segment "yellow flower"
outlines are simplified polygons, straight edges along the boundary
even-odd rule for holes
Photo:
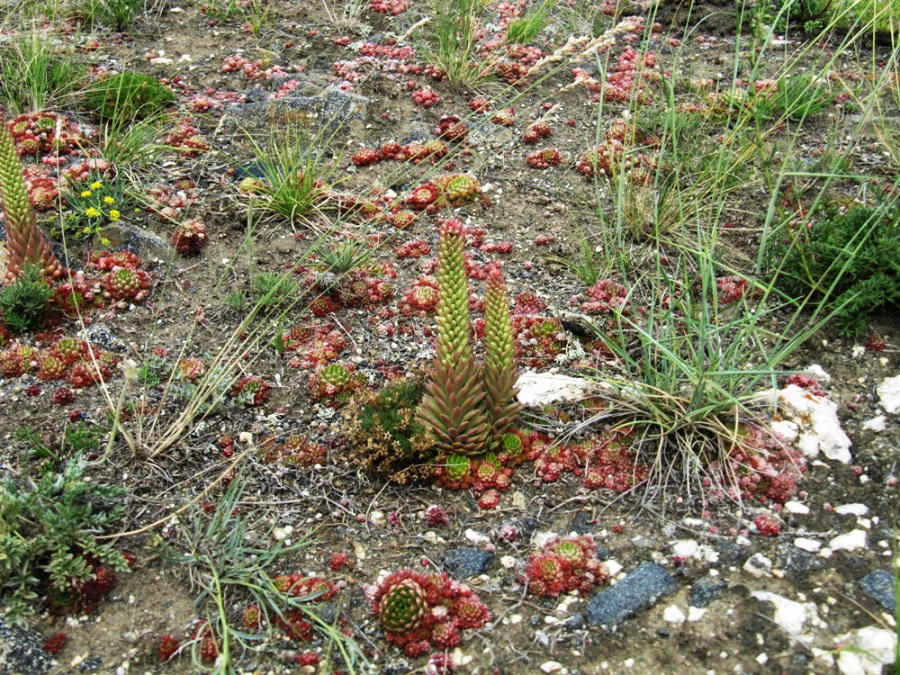
[[[107,196],[103,198],[104,203],[108,204],[112,204],[116,201],[115,200],[112,196]]]
[[[85,215],[90,218],[95,218],[100,216],[101,212],[97,209],[93,207],[91,207],[85,210]]]
[[[90,187],[93,190],[100,189],[102,186],[102,182],[98,181],[91,184]]]
[[[84,198],[89,197],[92,195],[92,192],[88,190],[81,192],[81,194],[80,196]]]
[[[110,219],[113,221],[118,221],[121,215],[119,211],[115,209],[111,209],[108,214]]]

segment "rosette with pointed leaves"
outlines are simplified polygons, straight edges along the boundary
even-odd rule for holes
[[[378,608],[378,618],[386,629],[392,633],[403,634],[415,631],[419,626],[429,609],[425,591],[419,583],[412,577],[406,577],[388,588],[380,600]]]
[[[483,384],[485,392],[485,406],[492,428],[491,434],[493,440],[499,443],[520,412],[522,406],[514,399],[518,391],[515,386],[517,379],[516,364],[514,355],[515,345],[505,285],[498,269],[493,268],[488,276],[485,303],[485,363],[483,369]]]
[[[35,263],[39,265],[45,277],[52,279],[62,276],[63,268],[39,230],[29,198],[14,142],[4,119],[0,118],[0,197],[7,235],[7,247],[9,255],[7,276],[12,279],[18,276],[23,266],[28,263]]]
[[[484,409],[485,393],[469,339],[470,323],[468,286],[466,278],[462,224],[456,219],[450,219],[441,227],[438,261],[438,285],[440,289],[437,316],[439,339],[431,377],[419,413],[422,423],[431,433],[439,450],[450,454],[477,455],[486,451],[490,432],[490,424]]]

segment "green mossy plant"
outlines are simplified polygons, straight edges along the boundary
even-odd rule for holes
[[[164,86],[154,77],[131,72],[127,72],[98,79],[84,94],[84,105],[104,119],[122,122],[144,118],[156,114],[176,99],[174,93]]]
[[[13,333],[23,333],[38,330],[44,325],[49,307],[49,302],[53,292],[50,286],[46,283],[41,268],[34,264],[27,264],[14,282],[0,289],[0,310],[4,322]]]
[[[779,288],[794,298],[801,299],[811,292],[825,298],[830,311],[835,311],[834,319],[842,334],[855,337],[865,334],[871,314],[881,308],[896,307],[900,301],[900,211],[895,203],[878,208],[855,206],[843,214],[830,210],[808,228],[802,227],[789,231],[778,241],[772,244],[767,253],[770,267],[781,269],[775,281]]]

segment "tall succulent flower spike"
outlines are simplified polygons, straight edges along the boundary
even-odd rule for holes
[[[22,170],[18,158],[14,141],[9,131],[5,120],[0,117],[0,199],[7,236],[7,247],[9,255],[7,276],[12,279],[18,276],[24,265],[31,263],[39,265],[45,277],[52,279],[62,276],[63,272],[62,266],[43,237],[37,225],[35,214],[30,204]]]
[[[438,449],[449,454],[476,455],[484,453],[487,449],[491,425],[484,408],[485,396],[480,370],[474,358],[469,338],[470,324],[462,226],[458,220],[450,219],[441,228],[438,259],[438,280],[439,294],[437,316],[439,339],[431,377],[419,411],[420,420],[431,433]]]
[[[482,380],[485,393],[485,409],[491,424],[491,439],[499,443],[520,412],[522,406],[514,399],[519,390],[515,387],[517,379],[517,370],[514,355],[514,339],[505,285],[499,270],[493,269],[488,278],[485,302],[485,361]]]

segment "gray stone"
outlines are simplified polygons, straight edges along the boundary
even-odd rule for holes
[[[574,532],[580,535],[588,534],[592,533],[594,526],[592,517],[588,512],[580,511],[575,516],[569,526],[569,531]]]
[[[868,574],[857,582],[863,592],[891,613],[896,613],[896,604],[895,581],[892,575],[888,570],[878,569]]]
[[[171,260],[174,255],[174,250],[168,242],[156,234],[133,224],[122,223],[122,221],[105,226],[102,235],[110,241],[109,250],[124,250],[134,253],[144,259],[153,258],[164,260]]]
[[[344,91],[333,86],[314,96],[299,95],[292,93],[282,98],[232,105],[227,110],[227,120],[240,128],[251,130],[257,130],[286,123],[297,122],[317,127],[325,134],[332,134],[345,124],[361,126],[362,120],[366,115],[366,106],[370,100],[365,97]]]
[[[123,352],[127,350],[127,345],[102,324],[95,324],[86,328],[82,336],[83,338],[107,351]]]
[[[726,540],[721,540],[716,543],[714,548],[719,555],[718,565],[731,565],[736,563],[742,558],[742,551],[740,546],[733,542]]]
[[[52,659],[42,648],[42,641],[35,632],[8,625],[0,611],[0,672],[12,675],[32,675],[47,672],[50,668]]]
[[[487,572],[493,565],[495,558],[494,554],[474,548],[463,548],[448,550],[443,559],[443,565],[453,577],[462,580]]]
[[[499,146],[511,143],[514,138],[513,132],[510,128],[484,121],[474,123],[469,129],[467,139],[470,145]]]
[[[700,608],[707,607],[714,600],[720,596],[727,588],[728,584],[717,577],[704,577],[694,584],[689,599],[689,605]]]
[[[585,613],[589,624],[594,626],[601,625],[612,627],[641,610],[650,607],[661,597],[677,590],[678,584],[669,572],[657,564],[647,562],[610,588],[599,593],[588,603]]]
[[[778,547],[775,558],[775,565],[789,573],[798,574],[807,574],[818,570],[824,568],[824,561],[817,556],[789,544],[785,544]]]

